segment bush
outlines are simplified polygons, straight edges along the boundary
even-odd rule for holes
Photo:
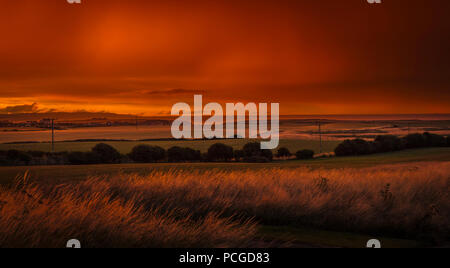
[[[314,151],[310,150],[301,150],[296,153],[296,155],[297,159],[302,160],[313,159],[314,157]]]
[[[242,150],[235,150],[234,153],[234,159],[239,162],[240,161],[245,157],[244,151]]]
[[[262,157],[266,158],[269,162],[273,160],[273,154],[271,150],[261,150],[262,152]]]
[[[197,151],[190,148],[183,148],[175,146],[175,147],[170,148],[167,153],[168,155],[168,161],[171,162],[178,162],[197,161],[201,161],[202,159],[202,155],[200,151]]]
[[[121,154],[113,147],[109,145],[104,143],[100,143],[95,146],[92,150],[92,152],[98,155],[101,164],[102,163],[108,164],[111,163],[116,163],[120,162],[121,156]]]
[[[284,147],[283,147],[279,149],[277,153],[277,157],[291,157],[292,155],[293,154],[289,151],[290,150]]]
[[[256,142],[252,142],[254,143],[247,143],[243,148],[244,155],[245,157],[260,156],[261,154],[261,147],[260,143]]]
[[[234,155],[234,151],[232,147],[221,143],[216,143],[211,146],[208,150],[208,160],[211,161],[228,161],[232,159]]]
[[[45,152],[41,151],[29,151],[28,154],[32,156],[34,158],[43,158],[46,154]]]
[[[202,155],[200,151],[199,150],[195,150],[190,148],[184,148],[185,161],[201,161],[202,159]]]
[[[425,147],[426,143],[424,136],[420,134],[410,134],[403,138],[406,148],[410,149],[414,148],[418,148]]]
[[[167,154],[168,152],[168,161],[171,162],[181,162],[185,160],[185,157],[183,148],[175,146],[176,147],[169,148]]]
[[[141,163],[153,163],[164,160],[166,156],[166,152],[163,148],[156,146],[142,145],[138,145],[133,148],[131,153],[129,154],[130,160],[131,158],[134,162]]]
[[[102,158],[98,153],[92,152],[69,152],[71,153],[67,153],[67,160],[70,164],[77,165],[84,165],[101,164],[105,163]],[[63,154],[60,154],[56,155],[52,155],[51,158],[53,161],[57,161],[59,163],[65,160],[61,159],[63,158]]]
[[[15,163],[21,163],[28,164],[30,163],[32,159],[31,155],[28,154],[24,152],[16,150],[10,150],[6,152],[6,160]]]
[[[18,160],[20,153],[18,150],[8,150],[6,153],[6,159],[12,161]]]
[[[356,139],[354,140],[345,140],[343,143],[339,144],[335,151],[336,156],[353,156],[370,154],[375,152],[374,144],[361,139]]]
[[[402,141],[399,137],[392,135],[383,135],[381,136],[377,136],[375,140],[375,144],[376,152],[380,152],[380,153],[384,152],[388,152],[397,151],[403,149],[403,146]]]
[[[75,165],[79,165],[90,164],[87,160],[87,153],[83,152],[69,152],[67,156],[69,163]]]
[[[245,159],[256,158],[261,158],[261,157],[265,158],[269,161],[273,161],[273,154],[271,150],[262,150],[261,148],[261,144],[258,142],[253,142],[245,145],[243,149]]]
[[[445,137],[440,135],[434,134],[432,134],[427,132],[423,134],[425,141],[425,145],[429,147],[444,147],[447,145],[447,141]]]

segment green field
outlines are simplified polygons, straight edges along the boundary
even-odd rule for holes
[[[143,164],[92,165],[80,166],[34,166],[12,167],[0,167],[0,184],[5,184],[11,182],[16,176],[28,171],[34,180],[47,183],[62,183],[62,182],[83,180],[90,176],[95,176],[99,175],[104,176],[116,174],[120,172],[145,174],[157,170],[183,169],[184,170],[209,170],[213,169],[230,170],[260,169],[269,168],[297,168],[299,167],[322,168],[366,167],[371,166],[401,163],[437,161],[450,161],[450,148],[429,148],[425,149],[407,150],[399,152],[356,157],[341,157],[325,158],[303,161],[294,160],[284,161],[277,161],[270,163],[169,163]]]
[[[226,140],[184,140],[146,141],[142,142],[136,141],[109,141],[104,143],[109,144],[124,154],[130,153],[133,147],[140,144],[144,144],[163,147],[161,148],[168,149],[174,146],[187,147],[204,152],[206,152],[210,146],[216,143],[223,143],[231,146],[235,149],[242,149],[244,145],[251,141],[244,139],[228,139]],[[286,147],[293,152],[304,149],[309,149],[313,150],[318,154],[320,150],[320,145],[319,141],[311,140],[280,140],[280,147]],[[19,143],[17,144],[0,144],[0,151],[4,151],[12,149],[24,151],[38,151],[51,152],[51,143]],[[101,142],[57,142],[55,145],[55,151],[59,152],[68,151],[90,151],[94,146]],[[341,141],[323,141],[323,152],[333,152],[334,150]]]

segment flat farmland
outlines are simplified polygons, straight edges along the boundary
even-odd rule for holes
[[[125,154],[130,153],[133,147],[140,144],[144,144],[161,147],[167,149],[174,146],[187,147],[204,152],[206,152],[210,146],[216,143],[223,143],[231,146],[235,149],[241,149],[246,143],[251,142],[251,140],[241,139],[227,139],[223,140],[165,140],[143,141],[108,141],[104,142],[114,147],[122,153]],[[294,153],[299,150],[306,149],[314,150],[317,154],[320,150],[320,142],[315,140],[306,140],[286,139],[280,141],[280,147],[286,147]],[[4,151],[12,149],[24,151],[42,151],[47,152],[51,151],[51,143],[15,143],[13,144],[0,144],[0,151]],[[94,146],[101,142],[57,142],[55,145],[55,151],[59,152],[68,151],[90,151]],[[333,152],[334,150],[341,141],[323,141],[323,152]]]
[[[132,164],[65,166],[29,166],[7,167],[0,167],[0,184],[5,184],[9,183],[17,176],[29,172],[33,180],[49,184],[81,181],[93,176],[102,176],[106,177],[120,173],[129,174],[133,173],[145,175],[155,171],[183,170],[202,171],[218,170],[219,171],[235,171],[250,170],[273,169],[293,169],[301,167],[307,167],[313,169],[329,169],[352,168],[360,168],[381,165],[408,163],[415,163],[419,165],[426,162],[437,162],[450,161],[450,148],[429,148],[425,149],[407,150],[399,152],[356,157],[341,157],[325,158],[303,161],[294,160],[282,161],[277,161],[270,163],[169,163],[143,164]]]

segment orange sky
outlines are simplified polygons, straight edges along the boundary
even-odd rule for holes
[[[82,0],[82,5],[70,5],[64,0],[37,1],[33,0],[1,1],[0,18],[0,113],[56,109],[62,111],[88,110],[152,115],[167,114],[175,102],[192,102],[194,93],[203,93],[205,101],[226,102],[280,102],[281,114],[361,114],[394,113],[450,113],[450,0],[384,0],[382,5],[369,5],[365,0],[277,1],[246,0],[194,1]]]

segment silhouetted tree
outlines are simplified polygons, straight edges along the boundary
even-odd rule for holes
[[[88,153],[82,152],[69,152],[67,156],[69,163],[73,165],[78,165],[91,164],[93,163],[88,163],[87,154]]]
[[[375,150],[375,146],[373,143],[360,139],[356,139],[354,140],[345,140],[343,143],[339,144],[335,151],[336,156],[353,156],[370,154],[376,152]]]
[[[162,148],[158,146],[140,145],[138,145],[133,148],[131,153],[129,155],[130,159],[138,163],[153,163],[161,161],[165,159],[166,155],[166,151]]]
[[[216,143],[211,146],[208,150],[208,160],[213,161],[228,161],[232,159],[234,155],[233,154],[234,151],[232,147],[221,143]]]
[[[419,148],[424,147],[426,146],[426,142],[424,136],[421,134],[410,134],[403,138],[406,148],[412,149],[413,148]]]
[[[402,141],[399,137],[392,135],[379,135],[381,136],[377,136],[375,140],[375,144],[376,152],[380,152],[380,153],[384,152],[388,152],[397,151],[403,149]]]
[[[314,151],[305,149],[306,150],[301,150],[296,153],[296,155],[297,159],[302,160],[313,159],[314,157]]]
[[[289,151],[290,150],[284,147],[283,147],[279,149],[278,148],[277,157],[288,157],[292,156],[292,153]]]
[[[14,163],[27,164],[27,165],[31,162],[32,158],[32,156],[24,152],[16,150],[8,150],[6,154],[6,160],[7,160]]]
[[[261,149],[261,144],[258,142],[251,142],[253,143],[248,143],[244,146],[243,150],[245,159],[245,161],[249,162],[253,162],[249,160],[255,160],[259,158],[264,158],[268,160],[266,161],[272,161],[273,159],[273,154],[271,150],[265,150]]]
[[[121,156],[121,154],[113,147],[109,145],[104,143],[100,143],[95,146],[92,150],[92,152],[98,155],[101,164],[102,163],[116,163],[120,162]]]
[[[202,159],[202,155],[200,151],[191,149],[192,148],[183,148],[176,146],[171,148],[167,151],[168,157],[169,162],[178,162],[197,161],[201,161]]]
[[[426,132],[423,134],[425,141],[425,145],[428,147],[445,147],[447,143],[447,141],[445,137],[437,134],[433,134],[428,132]]]
[[[261,150],[262,152],[262,157],[266,158],[269,162],[272,161],[273,161],[273,152],[270,150]]]
[[[185,161],[184,151],[183,148],[176,146],[174,147],[172,147],[167,151],[168,155],[168,161],[171,162],[180,162]]]
[[[242,150],[235,150],[234,153],[234,159],[239,162],[240,161],[245,157],[244,151]]]
[[[247,143],[243,148],[244,156],[247,157],[257,156],[261,156],[261,146],[259,142],[253,142],[251,143]]]

